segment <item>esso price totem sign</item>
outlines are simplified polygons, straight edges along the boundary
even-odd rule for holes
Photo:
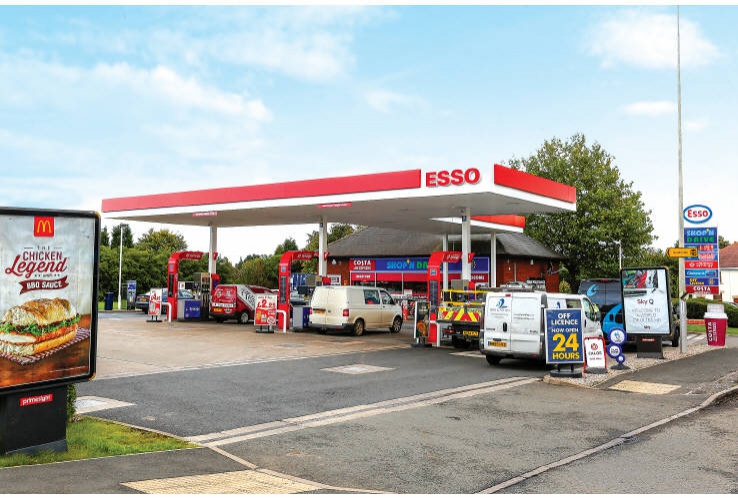
[[[704,223],[711,219],[712,215],[712,211],[708,206],[699,204],[695,204],[689,206],[684,209],[683,214],[685,221],[696,224]]]

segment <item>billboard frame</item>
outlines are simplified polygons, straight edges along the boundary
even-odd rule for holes
[[[0,397],[10,394],[26,391],[37,391],[41,389],[50,389],[54,387],[92,380],[95,376],[97,364],[96,359],[97,351],[98,314],[100,246],[101,218],[97,211],[86,211],[55,209],[0,207],[0,219],[7,217],[29,217],[35,220],[40,217],[67,220],[90,220],[94,231],[93,241],[90,253],[92,257],[90,262],[84,261],[85,267],[92,273],[88,276],[90,283],[89,294],[90,302],[88,367],[87,372],[80,374],[72,374],[49,378],[42,378],[38,381],[22,382],[10,383],[6,386],[0,386]],[[23,368],[37,366],[37,362],[25,364]],[[7,308],[7,303],[0,303],[3,308],[0,312],[4,313]],[[3,266],[7,265],[8,261],[2,261]],[[0,224],[0,230],[4,230],[1,222]]]

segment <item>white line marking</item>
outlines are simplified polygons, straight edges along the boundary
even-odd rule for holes
[[[221,446],[238,442],[297,431],[302,429],[329,425],[384,414],[411,409],[420,408],[456,399],[464,398],[506,389],[540,381],[540,378],[518,377],[504,379],[443,390],[384,401],[366,405],[361,405],[323,412],[219,432],[188,437],[187,441],[204,445],[208,447]]]

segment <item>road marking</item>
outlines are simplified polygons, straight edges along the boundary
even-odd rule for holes
[[[677,389],[682,386],[676,385],[662,384],[658,383],[642,382],[629,380],[625,380],[609,387],[609,389],[648,394],[666,394]]]
[[[94,396],[81,396],[76,399],[75,404],[76,413],[83,414],[113,408],[118,408],[128,406],[132,406],[134,404],[113,399]]]
[[[412,409],[425,407],[456,399],[460,399],[507,389],[535,382],[540,382],[540,378],[520,377],[514,377],[504,379],[436,391],[364,405],[360,405],[261,424],[212,433],[188,437],[187,441],[210,447],[219,446],[316,427],[335,424],[368,417]]]
[[[149,366],[160,367],[156,370],[137,372],[131,372],[112,374],[102,374],[95,377],[98,380],[102,379],[125,378],[139,376],[178,372],[193,371],[206,369],[239,366],[285,361],[302,360],[314,358],[319,358],[343,355],[399,349],[406,349],[408,345],[390,345],[388,346],[357,348],[344,351],[314,354],[303,354],[299,356],[285,356],[239,360],[227,362],[220,362],[198,365],[175,367],[165,367],[155,364],[145,364]],[[98,358],[103,358],[115,361],[120,361],[133,364],[144,364],[137,361],[128,361],[110,357],[98,356]]]
[[[371,373],[388,370],[394,370],[394,368],[376,366],[361,364],[353,364],[355,365],[350,365],[328,368],[321,369],[322,371],[326,371],[338,373],[350,374],[354,375],[359,374]]]
[[[230,472],[148,480],[120,483],[125,486],[147,494],[288,494],[315,491],[322,488],[269,473],[255,470],[243,470]]]

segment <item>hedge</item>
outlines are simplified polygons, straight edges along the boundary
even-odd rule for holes
[[[707,304],[712,304],[711,300],[699,299],[689,299],[687,302],[687,318],[692,319],[703,319],[707,309]],[[724,305],[726,315],[728,316],[728,327],[738,328],[738,309],[729,305]]]

